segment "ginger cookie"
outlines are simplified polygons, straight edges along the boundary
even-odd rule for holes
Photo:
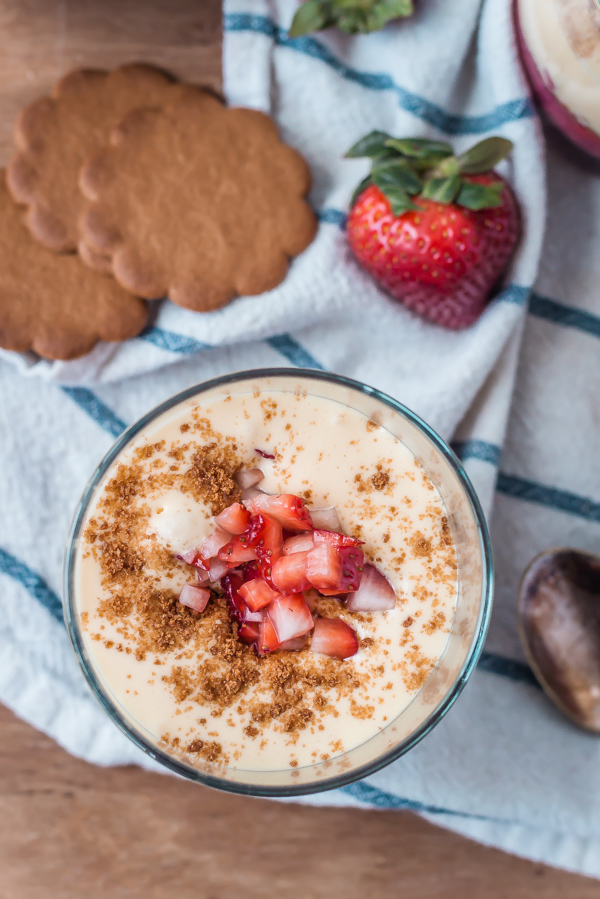
[[[0,348],[22,352],[32,350],[41,356],[53,360],[68,360],[84,355],[100,341],[121,341],[139,334],[148,320],[148,308],[146,303],[123,290],[112,278],[107,278],[90,270],[75,255],[63,256],[54,254],[36,242],[22,222],[22,212],[9,195],[4,178],[4,172],[0,170],[0,283]]]
[[[76,251],[78,242],[78,221],[84,203],[77,183],[80,168],[87,159],[108,141],[111,131],[128,112],[141,106],[160,105],[168,99],[177,85],[170,77],[157,68],[141,64],[129,64],[110,72],[95,70],[79,70],[71,72],[56,84],[51,95],[34,102],[22,111],[16,124],[15,137],[18,150],[9,165],[7,174],[9,190],[16,201],[27,205],[26,224],[36,239],[55,252]]]
[[[309,169],[301,156],[280,140],[275,124],[266,114],[246,108],[228,108],[199,88],[187,87],[170,103],[160,108],[137,110],[129,114],[112,133],[110,145],[99,151],[81,170],[80,187],[90,202],[79,223],[86,257],[111,258],[113,275],[125,289],[150,300],[167,296],[177,305],[204,312],[219,308],[238,295],[258,294],[276,287],[286,275],[290,258],[302,252],[314,238],[317,220],[305,199],[310,183]]]

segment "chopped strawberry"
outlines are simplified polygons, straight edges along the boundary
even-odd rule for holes
[[[336,506],[332,506],[321,509],[312,509],[310,513],[314,528],[337,532],[341,530],[341,525],[337,511]]]
[[[240,596],[239,591],[244,583],[256,577],[258,572],[255,563],[251,563],[243,569],[229,572],[221,579],[221,585],[226,595],[230,612],[233,618],[240,624],[247,620],[249,609],[244,599]]]
[[[270,583],[272,564],[281,556],[283,540],[281,524],[266,516],[258,514],[252,517],[250,525],[245,535],[249,544],[255,551],[263,577]]]
[[[256,647],[259,655],[264,655],[274,650],[278,649],[280,645],[274,625],[268,615],[265,615],[260,625],[259,636]]]
[[[253,622],[242,623],[238,628],[238,639],[243,643],[247,645],[252,645],[257,643],[259,639],[260,629],[260,624]]]
[[[304,636],[297,637],[280,644],[279,649],[286,651],[298,651],[304,649],[307,644],[307,639],[306,635],[302,635]]]
[[[284,555],[288,555],[301,552],[308,552],[314,548],[314,543],[312,534],[307,532],[284,539],[283,548]]]
[[[383,573],[374,565],[367,563],[364,568],[359,590],[347,596],[346,605],[347,609],[354,612],[367,611],[382,611],[391,609],[395,607],[396,599],[395,591]]]
[[[247,535],[243,535],[234,537],[218,551],[218,558],[226,563],[231,567],[236,567],[242,563],[251,561],[257,559],[257,554],[252,546],[249,545]]]
[[[213,533],[203,541],[200,551],[201,561],[206,563],[211,559],[217,556],[221,548],[231,539],[231,535],[227,532],[218,527]],[[208,570],[209,566],[198,561],[194,564],[200,565]]]
[[[249,512],[239,503],[233,503],[217,516],[216,515],[215,521],[217,525],[227,532],[234,535],[240,535],[244,533],[249,525],[251,517]]]
[[[329,543],[337,547],[343,547],[358,546],[365,542],[335,531],[331,531],[323,529],[316,529],[312,534],[315,546],[325,542]]]
[[[272,572],[272,580],[274,585],[280,593],[285,594],[299,593],[310,588],[311,584],[306,575],[306,559],[309,552],[297,552],[290,555],[280,557],[273,565]]]
[[[182,554],[178,554],[176,557],[181,561],[183,561],[190,565],[195,566],[197,562],[200,557],[200,547],[196,547]]]
[[[179,596],[179,602],[183,605],[193,609],[198,612],[203,612],[211,596],[210,590],[190,584],[185,584],[182,589]]]
[[[278,592],[270,587],[261,576],[252,580],[248,581],[240,586],[238,592],[251,611],[257,612],[279,596]]]
[[[283,494],[276,496],[264,494],[254,498],[249,504],[253,513],[267,515],[279,523],[282,527],[292,531],[301,531],[312,530],[312,521],[309,513],[304,503],[299,497],[289,494]]]
[[[327,541],[316,543],[315,548],[307,555],[306,564],[306,571],[307,577],[311,584],[324,595],[335,595],[351,592],[358,590],[364,564],[364,555],[359,546],[343,546],[337,547]]]
[[[342,559],[336,547],[329,543],[322,542],[306,555],[306,576],[310,583],[319,591],[325,589],[334,590],[341,581],[342,567]]]
[[[310,652],[326,655],[333,658],[343,659],[351,657],[358,651],[359,643],[355,631],[344,620],[337,618],[333,619],[321,618],[315,622],[310,648]]]
[[[313,628],[314,624],[310,611],[300,594],[299,595],[282,596],[274,600],[267,608],[265,618],[270,618],[276,633],[278,642],[282,643],[307,633]]]

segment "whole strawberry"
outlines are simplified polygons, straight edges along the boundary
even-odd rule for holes
[[[371,157],[371,171],[355,191],[347,224],[347,235],[350,247],[356,258],[391,295],[430,321],[451,329],[461,329],[473,323],[480,315],[513,253],[520,234],[520,219],[518,206],[510,186],[492,168],[513,150],[511,141],[496,137],[486,139],[457,157],[448,143],[419,139],[395,139],[377,130],[358,142],[345,155],[350,158]]]
[[[413,0],[303,0],[293,19],[288,35],[293,38],[329,27],[336,27],[349,34],[366,33],[381,29],[389,22],[397,18],[410,16],[413,12]]]

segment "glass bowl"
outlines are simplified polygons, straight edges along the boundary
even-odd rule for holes
[[[493,568],[488,530],[478,499],[458,459],[439,436],[414,413],[378,390],[343,377],[312,370],[264,369],[232,374],[189,388],[158,406],[125,431],[98,466],[86,488],[74,516],[67,545],[64,570],[64,615],[73,648],[93,693],[112,720],[142,750],[169,769],[196,782],[227,791],[259,796],[288,797],[336,788],[371,774],[413,748],[443,717],[459,695],[476,664],[484,642],[491,611],[493,588]],[[86,649],[77,608],[76,568],[82,530],[89,507],[113,463],[130,441],[179,404],[201,405],[224,396],[252,393],[256,389],[287,392],[303,390],[311,395],[332,400],[372,418],[405,444],[418,459],[437,488],[446,507],[457,556],[459,585],[456,611],[444,652],[423,686],[403,712],[367,742],[332,759],[299,768],[268,771],[255,771],[217,765],[200,759],[191,761],[187,755],[178,755],[138,724],[111,693]]]

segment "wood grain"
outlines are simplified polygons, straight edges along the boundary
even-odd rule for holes
[[[136,769],[98,769],[73,758],[0,706],[0,899],[171,899],[240,899],[276,895],[278,899],[336,897],[347,899],[385,899],[399,894],[406,899],[502,899],[564,899],[600,899],[600,884],[513,858],[464,840],[408,814],[315,809],[235,797],[210,791],[167,776],[152,775]],[[108,67],[131,60],[144,60],[163,65],[181,77],[220,88],[220,2],[209,0],[0,0],[0,165],[12,154],[12,124],[22,105],[49,91],[55,80],[74,66]]]
[[[0,895],[4,899],[172,899],[263,899],[267,894],[283,899],[343,897],[347,899],[470,899],[532,899],[599,899],[600,887],[596,882],[550,870],[471,843],[405,813],[311,808],[221,794],[177,779],[128,768],[100,769],[68,756],[61,748],[0,707]]]

